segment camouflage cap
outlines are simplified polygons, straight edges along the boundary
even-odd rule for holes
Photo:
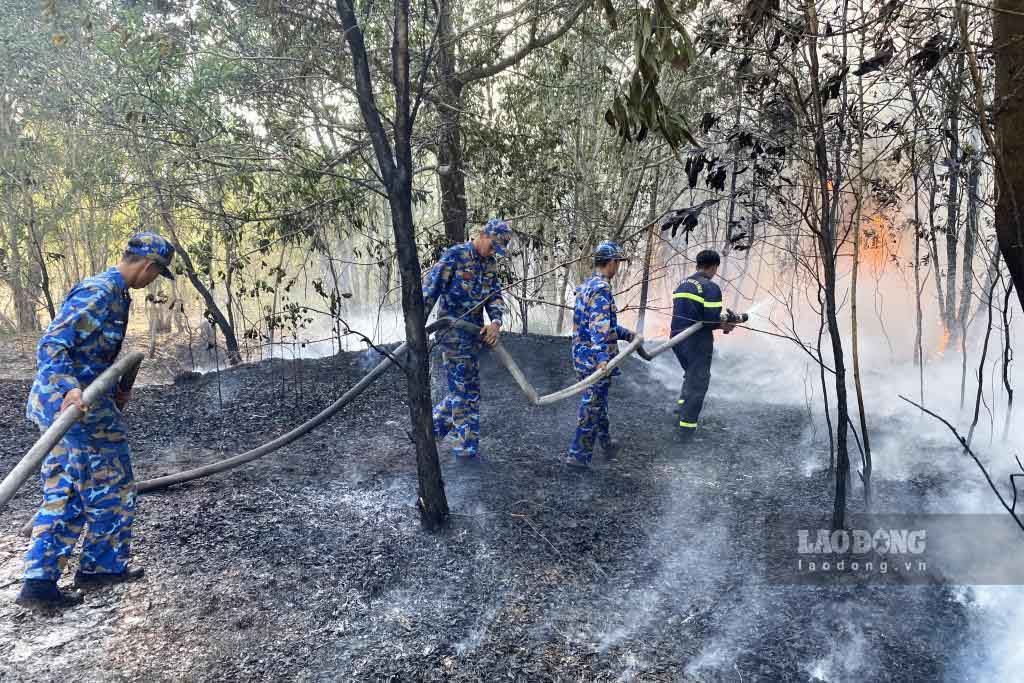
[[[513,236],[512,230],[506,221],[496,218],[491,218],[480,231],[484,235],[492,237],[495,252],[498,257],[504,257],[507,247]]]
[[[593,253],[594,260],[603,262],[610,261],[623,261],[628,260],[624,254],[622,248],[617,242],[606,240],[597,245]]]
[[[153,232],[141,232],[130,237],[125,253],[149,259],[160,266],[160,274],[167,278],[174,279],[174,275],[169,268],[175,253],[175,247],[167,240]]]

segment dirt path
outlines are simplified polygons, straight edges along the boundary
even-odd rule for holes
[[[955,680],[968,617],[945,588],[826,588],[767,586],[757,568],[762,518],[775,511],[820,511],[829,505],[826,482],[812,469],[807,415],[795,404],[777,405],[770,393],[753,394],[740,380],[750,361],[723,359],[717,363],[701,439],[684,447],[675,443],[670,412],[676,391],[658,378],[674,368],[631,363],[612,387],[612,432],[627,445],[619,459],[588,472],[569,471],[557,462],[573,433],[575,402],[540,409],[527,406],[504,371],[489,360],[484,365],[483,466],[446,466],[445,475],[454,520],[448,533],[433,536],[420,531],[414,510],[415,478],[413,449],[404,435],[406,411],[398,374],[391,374],[313,436],[245,470],[142,498],[135,555],[148,572],[144,581],[91,596],[85,605],[56,618],[37,617],[12,605],[16,584],[0,590],[0,657],[8,680],[170,680],[665,680]],[[334,359],[250,366],[165,387],[141,388],[132,411],[136,474],[145,478],[216,459],[262,442],[321,408],[365,372],[360,355],[346,353]],[[567,339],[510,336],[506,344],[541,391],[562,387],[571,379]],[[27,382],[0,384],[0,466],[5,473],[34,438],[19,420]],[[1,518],[0,586],[16,580],[26,542],[13,532],[32,510],[37,493],[26,488]],[[877,494],[893,511],[912,502],[913,485],[881,482]]]

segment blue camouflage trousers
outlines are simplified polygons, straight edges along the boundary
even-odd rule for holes
[[[477,356],[470,354],[452,354],[444,352],[444,363],[447,379],[447,392],[443,399],[433,408],[434,433],[439,440],[453,433],[455,457],[477,458],[479,446],[479,428],[480,422],[479,409],[480,395],[479,366]]]
[[[595,440],[605,446],[609,444],[610,440],[608,414],[608,400],[611,378],[607,376],[586,389],[582,394],[578,414],[578,422],[573,441],[568,452],[579,461],[588,463],[592,460]],[[577,371],[577,379],[583,380],[589,373]]]
[[[77,422],[43,462],[40,475],[43,491],[43,501],[33,523],[31,543],[25,559],[24,579],[58,580],[83,529],[87,525],[79,567],[82,573],[120,573],[126,569],[130,550],[131,528],[135,513],[135,497],[130,450],[123,418],[111,407],[95,406],[85,418],[88,422]]]

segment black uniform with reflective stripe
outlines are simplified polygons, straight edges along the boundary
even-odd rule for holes
[[[722,309],[722,294],[719,286],[701,272],[696,272],[681,282],[673,294],[673,315],[670,334],[674,335],[698,321],[702,321],[706,323],[701,330],[680,344],[682,345],[700,346],[713,344],[713,329],[718,326]]]
[[[672,349],[685,373],[685,377],[678,402],[679,426],[688,432],[695,429],[707,390],[709,386],[713,347],[713,330],[719,326],[722,309],[722,295],[719,287],[702,273],[698,272],[682,281],[673,294],[673,316],[671,330],[673,336],[700,320],[706,324],[697,332]]]

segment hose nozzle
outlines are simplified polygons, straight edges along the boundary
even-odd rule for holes
[[[733,324],[746,323],[749,319],[749,315],[746,313],[737,313],[728,308],[724,308],[720,316],[721,322]]]

